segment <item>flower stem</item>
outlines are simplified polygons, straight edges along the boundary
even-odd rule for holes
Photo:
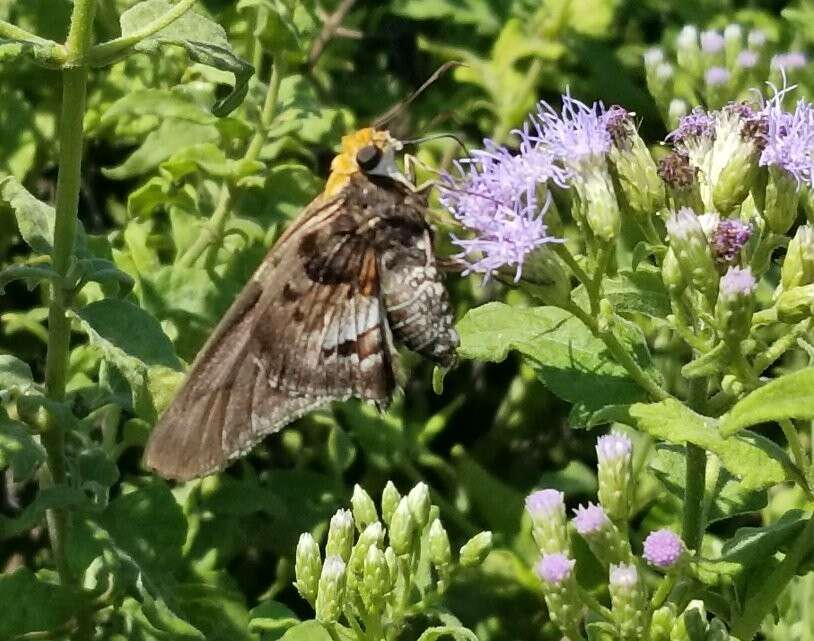
[[[272,66],[271,75],[260,119],[256,127],[255,133],[246,152],[245,157],[246,161],[253,161],[257,160],[265,142],[267,132],[277,113],[279,93],[281,82],[284,75],[283,63],[279,60],[275,60]]]
[[[88,73],[86,66],[72,64],[71,61],[81,60],[90,46],[96,0],[75,0],[66,47],[69,61],[63,69],[63,91],[60,122],[59,165],[56,196],[52,267],[61,277],[65,277],[73,260],[81,177],[84,133],[83,129]],[[62,284],[54,283],[52,287],[48,321],[49,334],[46,359],[45,379],[46,395],[53,401],[62,402],[65,398],[70,335],[70,320],[67,313],[72,293]],[[65,424],[51,414],[42,440],[47,454],[48,474],[46,484],[61,485],[66,482],[65,441]],[[46,517],[54,562],[63,585],[71,584],[74,580],[66,559],[65,540],[68,524],[68,513],[63,509],[56,508],[48,511]]]
[[[693,444],[688,442],[686,448],[685,494],[684,498],[682,530],[682,537],[688,548],[699,554],[705,526],[704,521],[704,506],[705,482],[707,458],[705,450]],[[707,382],[705,378],[692,379],[690,384],[689,405],[695,411],[701,410],[706,401],[706,388]]]
[[[760,588],[750,597],[745,602],[740,616],[734,623],[731,631],[733,636],[739,639],[748,640],[753,638],[763,620],[771,610],[784,589],[794,576],[801,562],[814,548],[814,517],[810,517],[804,529],[797,540],[781,562],[762,583]]]
[[[787,332],[779,338],[763,352],[755,358],[753,368],[755,373],[759,375],[786,352],[795,345],[799,337],[808,333],[814,326],[814,322],[810,317],[793,326],[790,331]]]
[[[807,480],[811,471],[811,465],[800,440],[797,430],[789,419],[782,419],[778,421],[786,438],[795,463]]]

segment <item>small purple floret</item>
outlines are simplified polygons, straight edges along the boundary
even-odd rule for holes
[[[765,32],[758,29],[754,29],[749,32],[747,39],[748,43],[751,47],[758,48],[762,47],[766,42],[767,38]]]
[[[730,267],[726,274],[721,278],[720,285],[720,293],[725,296],[750,295],[754,292],[756,282],[750,268]]]
[[[665,529],[661,529],[656,531],[651,532],[645,540],[643,554],[645,560],[653,566],[665,569],[672,567],[680,559],[684,552],[684,545],[680,538],[672,531]]]
[[[526,497],[525,503],[526,509],[532,518],[537,519],[545,519],[562,512],[564,509],[564,493],[551,489],[545,489],[533,493]]]
[[[808,61],[806,55],[801,52],[788,52],[775,55],[771,61],[772,68],[778,69],[782,69],[786,71],[791,71],[803,68],[807,65]]]
[[[723,36],[720,32],[713,30],[707,30],[700,33],[700,43],[702,51],[708,54],[714,54],[723,50],[725,42]]]
[[[714,115],[707,112],[702,107],[695,107],[692,112],[682,117],[677,128],[666,137],[667,140],[679,145],[686,142],[690,139],[697,138],[712,138],[714,134],[715,124],[715,120]]]
[[[539,577],[548,584],[559,585],[571,576],[575,562],[574,560],[570,559],[563,554],[557,553],[544,555],[536,565],[535,569]]]
[[[574,514],[573,523],[575,528],[580,535],[589,535],[594,534],[600,531],[609,523],[609,519],[603,508],[599,505],[589,502],[587,506],[581,505],[574,510]]]
[[[746,69],[753,69],[758,63],[759,59],[759,55],[755,52],[751,50],[743,50],[738,55],[736,59],[736,65],[741,68]]]
[[[615,565],[611,564],[609,571],[609,582],[611,586],[627,589],[632,589],[637,586],[639,578],[636,566],[631,564],[623,564]]]
[[[740,252],[743,247],[751,237],[752,231],[750,226],[736,219],[724,219],[718,224],[712,235],[711,242],[711,246],[714,256],[719,263],[727,264],[733,262]]]
[[[716,87],[724,85],[728,83],[730,78],[730,73],[725,67],[715,66],[708,69],[705,74],[705,81],[708,86],[712,87]]]
[[[814,187],[814,105],[803,99],[799,100],[793,113],[785,112],[782,107],[782,100],[790,89],[784,89],[777,92],[773,98],[766,103],[761,114],[765,123],[765,143],[759,161],[760,166],[775,166],[784,170],[796,180],[798,187],[804,184]]]
[[[599,461],[613,462],[630,456],[632,452],[632,441],[626,436],[618,432],[614,431],[609,434],[601,436],[597,439],[596,450]]]

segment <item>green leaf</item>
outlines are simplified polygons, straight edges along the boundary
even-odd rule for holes
[[[30,291],[43,282],[61,282],[61,277],[57,272],[46,266],[32,265],[12,265],[0,271],[0,295],[4,293],[6,284],[16,281],[25,281],[26,285]]]
[[[104,342],[148,365],[162,365],[169,368],[180,369],[180,365],[172,344],[161,328],[160,324],[153,316],[136,305],[124,300],[106,299],[89,304],[75,313],[93,343]]]
[[[299,619],[293,611],[279,601],[267,600],[262,602],[250,611],[249,631],[263,634],[263,641],[277,641],[286,631],[300,623]]]
[[[79,279],[77,290],[81,289],[86,283],[95,282],[103,286],[103,291],[109,295],[126,295],[133,289],[135,282],[131,276],[118,268],[115,263],[109,260],[100,258],[87,258],[77,260],[75,270]]]
[[[281,641],[332,641],[331,636],[319,622],[313,620],[304,622],[294,626],[287,630],[285,634],[281,637]]]
[[[714,348],[688,363],[681,368],[681,375],[688,379],[714,375],[724,370],[731,360],[731,353],[725,343],[720,343]]]
[[[669,297],[663,285],[660,274],[655,268],[642,266],[638,271],[628,272],[624,271],[612,278],[604,279],[602,284],[604,297],[608,299],[616,312],[623,315],[633,313],[643,314],[652,318],[663,320],[672,312]],[[587,293],[581,285],[574,293],[574,297],[577,302],[587,303]]]
[[[714,488],[711,488],[712,500],[708,516],[709,523],[744,514],[758,512],[768,504],[768,497],[765,490],[751,490],[746,488],[730,473],[725,469],[720,468]],[[650,468],[668,491],[682,501],[685,493],[686,469],[686,461],[684,448],[679,446],[659,444],[656,451],[649,464]]]
[[[594,337],[580,321],[561,309],[552,307],[520,308],[498,303],[490,303],[468,312],[457,326],[461,339],[459,353],[462,357],[494,362],[504,360],[510,350],[517,350],[528,359],[543,383],[554,393],[568,401],[579,404],[588,411],[600,409],[611,404],[625,404],[643,400],[645,395],[623,367],[613,361],[601,340]]]
[[[110,125],[115,121],[126,117],[131,118],[147,116],[155,116],[161,120],[169,118],[184,120],[203,125],[215,124],[216,120],[210,113],[194,102],[187,96],[175,91],[163,89],[142,89],[125,95],[107,108],[101,118],[101,125]]]
[[[743,528],[738,529],[732,538],[726,541],[721,551],[720,560],[741,565],[745,567],[769,558],[789,544],[795,541],[804,527],[809,516],[802,511],[794,509],[787,512],[775,522],[767,526]]]
[[[8,176],[0,180],[0,202],[5,202],[10,206],[16,218],[20,234],[25,242],[36,252],[42,254],[50,254],[52,250],[55,215],[54,208],[37,199],[20,184],[15,178]]]
[[[236,54],[230,45],[224,28],[200,13],[190,10],[163,29],[136,44],[136,50],[155,53],[160,45],[170,44],[183,47],[193,61],[202,63],[220,70],[230,72],[236,77],[232,91],[224,98],[216,102],[212,109],[213,113],[220,117],[227,115],[237,107],[245,97],[248,90],[248,83],[254,72],[253,67]],[[172,10],[173,4],[166,0],[144,0],[124,12],[120,17],[122,36],[126,38]]]
[[[470,28],[474,27],[480,34],[493,34],[500,28],[505,8],[499,3],[489,2],[489,0],[397,0],[393,9],[395,13],[417,20],[442,20],[466,26]]]
[[[803,420],[814,419],[814,367],[810,367],[780,377],[755,390],[739,401],[722,420],[721,432],[726,435],[731,435],[746,427],[760,423],[788,419],[798,419]]]
[[[28,58],[43,66],[53,67],[59,64],[60,60],[59,51],[57,43],[49,41],[33,42],[35,41],[0,38],[0,63],[10,64],[14,60],[24,57]]]
[[[426,629],[419,638],[418,641],[434,641],[445,636],[451,637],[457,641],[478,641],[477,636],[470,630],[462,626],[437,626]]]
[[[637,403],[628,408],[632,425],[658,439],[681,445],[692,443],[717,455],[726,469],[740,479],[745,488],[754,490],[764,488],[789,479],[785,469],[788,464],[781,449],[774,449],[767,440],[751,434],[724,439],[720,434],[715,419],[702,416],[694,412],[675,399],[669,399],[658,403],[647,404]]]
[[[31,370],[28,364],[13,355],[0,355],[0,400],[11,391],[22,393],[26,393],[35,387]]]
[[[46,633],[59,629],[74,618],[78,610],[86,606],[80,594],[74,590],[38,579],[29,568],[20,568],[12,573],[0,575],[0,603],[4,604],[3,613],[0,617],[0,639],[12,639],[24,634],[37,632]],[[58,638],[49,634],[47,638]],[[68,636],[66,629],[63,639]]]
[[[12,469],[14,480],[19,482],[30,479],[45,459],[45,451],[34,437],[29,426],[24,423],[16,421],[4,416],[4,412],[0,411],[0,470]]]
[[[62,485],[41,489],[34,500],[19,514],[14,519],[0,515],[0,540],[7,539],[21,534],[30,530],[34,527],[43,522],[47,510],[54,509],[70,510],[79,508],[88,504],[88,499],[81,490]]]

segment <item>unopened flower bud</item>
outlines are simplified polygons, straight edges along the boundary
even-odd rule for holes
[[[624,136],[617,136],[618,142],[611,149],[609,157],[621,200],[632,214],[642,219],[652,216],[665,205],[665,188],[659,176],[657,167],[646,145],[627,114],[620,127],[624,129]]]
[[[407,498],[408,504],[414,520],[419,530],[423,529],[428,522],[430,513],[431,502],[429,493],[429,489],[426,483],[420,482],[409,492]]]
[[[622,638],[644,638],[646,615],[646,597],[643,587],[640,582],[636,566],[632,564],[610,565],[609,578],[609,590],[611,598],[613,617]]]
[[[409,507],[408,498],[405,497],[400,500],[392,517],[390,525],[390,542],[396,554],[399,555],[409,554],[413,547],[416,524],[413,516]]]
[[[388,481],[383,491],[382,495],[381,504],[382,518],[385,524],[389,526],[393,515],[402,498],[392,481]]]
[[[583,614],[583,605],[580,598],[573,569],[575,561],[560,553],[542,555],[542,559],[535,565],[535,570],[541,581],[550,619],[565,633],[568,638],[580,638],[581,634],[574,634],[578,627]]]
[[[754,292],[756,285],[755,280],[749,268],[730,267],[726,274],[721,278],[719,295],[716,307],[716,316],[721,334],[726,342],[735,345],[748,336],[754,307]]]
[[[525,499],[525,505],[532,522],[532,533],[540,551],[544,554],[555,553],[567,553],[569,546],[566,525],[564,494],[556,490],[547,489],[532,493]]]
[[[632,443],[628,437],[618,432],[613,432],[598,438],[596,448],[598,460],[598,498],[604,510],[611,519],[617,522],[626,522],[629,515],[632,478]]]
[[[715,140],[713,144],[711,173],[712,201],[715,208],[723,215],[729,215],[743,203],[753,186],[759,170],[758,163],[759,152],[757,139],[748,134],[752,130],[744,126],[754,111],[744,102],[722,109],[716,118]]]
[[[380,522],[374,522],[366,527],[364,531],[360,534],[358,539],[352,550],[347,566],[348,582],[354,582],[360,576],[363,568],[364,560],[370,547],[378,547],[382,542],[384,538],[384,530]]]
[[[353,546],[354,532],[354,526],[352,514],[349,510],[340,509],[331,518],[325,552],[327,556],[339,556],[345,563],[350,558],[351,550]]]
[[[681,539],[673,532],[667,529],[661,529],[656,531],[651,532],[644,541],[643,550],[643,556],[648,563],[653,566],[662,569],[672,569],[683,557],[685,552],[685,548]]]
[[[767,38],[765,32],[759,29],[752,29],[749,33],[747,37],[748,44],[751,48],[756,49],[760,49],[765,45]]]
[[[676,40],[676,51],[678,64],[692,74],[697,76],[700,75],[703,64],[699,39],[699,34],[697,28],[692,25],[685,25],[679,33]]]
[[[668,248],[663,261],[661,274],[664,285],[671,297],[677,297],[685,290],[688,284],[679,265],[678,261],[672,248]]]
[[[370,611],[381,612],[384,608],[384,599],[393,587],[391,576],[384,552],[376,546],[371,546],[365,557],[363,567],[363,576],[360,590],[365,604]]]
[[[814,316],[814,284],[810,284],[805,286],[795,287],[781,293],[776,302],[777,316],[779,320],[788,323],[796,323]]]
[[[429,531],[428,541],[430,560],[436,568],[444,567],[451,562],[451,549],[448,535],[440,520],[441,519],[435,519],[432,524]]]
[[[667,227],[670,238],[670,246],[673,250],[686,280],[705,295],[709,301],[714,301],[717,294],[718,274],[705,233],[697,217],[693,211],[687,208],[682,208],[667,221]]]
[[[801,225],[790,242],[781,271],[781,282],[784,290],[789,290],[795,287],[814,283],[814,227],[810,225]]]
[[[612,242],[617,236],[621,227],[621,219],[618,205],[610,175],[605,167],[598,165],[587,167],[576,186],[579,195],[582,202],[582,208],[584,216],[589,228],[598,239],[605,242]]]
[[[493,541],[493,536],[491,531],[483,531],[470,538],[460,549],[459,557],[461,566],[466,567],[474,567],[480,565],[486,558],[492,549]]]
[[[398,562],[396,554],[392,547],[388,546],[384,552],[387,565],[390,577],[391,586],[395,586],[398,579]]]
[[[355,484],[351,500],[352,512],[357,529],[361,532],[370,524],[378,521],[378,517],[375,505],[371,497],[360,485]]]
[[[794,177],[783,169],[776,166],[769,166],[768,171],[768,179],[765,189],[765,196],[763,200],[763,216],[769,230],[776,234],[785,234],[794,222],[796,218],[800,196],[797,183]]]
[[[736,58],[743,48],[743,29],[738,23],[730,23],[724,30],[724,34],[725,54],[727,65],[731,66]]]
[[[674,128],[678,126],[680,120],[688,114],[690,110],[689,105],[685,100],[678,98],[673,98],[668,105],[668,124],[670,128]]]
[[[554,305],[565,304],[570,300],[571,280],[569,275],[561,261],[550,247],[545,244],[529,252],[525,260],[523,270],[523,283],[529,289],[531,293],[542,299],[545,303]]]
[[[729,641],[730,636],[725,624],[719,618],[714,618],[708,625],[705,641]]]
[[[328,556],[324,563],[319,581],[318,593],[315,608],[317,620],[323,623],[333,623],[337,621],[342,610],[345,586],[345,564],[339,556]]]
[[[322,569],[322,562],[319,548],[311,533],[302,533],[299,539],[295,555],[295,585],[301,596],[313,604],[317,596],[319,580]]]
[[[589,502],[587,506],[580,506],[574,510],[575,515],[572,522],[577,532],[585,539],[594,555],[606,565],[613,564],[628,563],[632,562],[632,552],[628,540],[622,534],[613,522],[609,518],[602,507]]]
[[[650,641],[671,641],[670,635],[676,620],[675,612],[672,604],[668,604],[654,611],[651,618],[650,637]]]

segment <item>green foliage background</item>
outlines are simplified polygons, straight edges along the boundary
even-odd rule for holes
[[[78,595],[55,585],[44,568],[51,565],[42,517],[48,506],[72,506],[76,514],[68,546],[70,568],[99,594],[97,608],[109,639],[278,639],[295,618],[311,615],[291,585],[293,552],[300,531],[324,532],[327,517],[348,501],[355,482],[376,496],[389,478],[404,491],[421,479],[428,482],[457,545],[482,528],[494,531],[497,549],[482,568],[462,575],[449,592],[447,606],[483,640],[559,638],[547,618],[531,565],[536,555],[521,508],[529,490],[545,485],[565,490],[571,505],[595,495],[593,434],[571,430],[569,416],[612,371],[572,382],[549,370],[545,388],[533,370],[513,356],[494,364],[466,361],[446,377],[442,394],[433,393],[431,366],[408,354],[403,360],[404,392],[385,416],[359,403],[347,403],[307,417],[266,442],[223,475],[174,487],[143,470],[139,457],[150,427],[171,397],[183,370],[285,224],[319,191],[341,136],[367,123],[409,94],[446,60],[466,63],[441,78],[391,126],[396,137],[410,138],[451,131],[476,147],[484,136],[503,141],[541,98],[553,100],[568,88],[575,97],[621,104],[636,113],[647,141],[661,140],[668,129],[646,87],[640,56],[648,46],[670,41],[684,23],[720,28],[734,20],[763,29],[778,49],[805,48],[814,31],[814,3],[641,0],[358,0],[314,65],[307,58],[325,16],[337,8],[332,1],[208,0],[197,5],[223,27],[235,52],[258,67],[243,105],[224,118],[213,116],[211,106],[235,82],[230,73],[192,62],[181,47],[159,47],[91,75],[78,245],[93,262],[75,309],[68,383],[71,407],[79,420],[68,443],[70,472],[82,485],[34,492],[43,453],[24,425],[0,410],[0,464],[6,479],[0,492],[0,604],[25,603],[0,610],[0,638],[64,626],[81,606]],[[12,176],[38,198],[53,202],[60,84],[55,75],[0,44],[0,176]],[[16,281],[0,296],[2,391],[35,391],[44,369],[47,312],[41,290]],[[46,37],[63,41],[71,8],[69,0],[0,0],[0,17]],[[47,210],[23,229],[9,208],[0,210],[0,264],[31,264],[27,243],[49,243]],[[636,498],[640,531],[677,522],[676,502],[647,475]],[[452,276],[448,280],[458,317],[475,305],[508,298],[501,286]],[[100,1],[96,40],[119,36],[119,17],[135,0]],[[448,139],[421,145],[420,156],[429,166],[443,168],[462,151]],[[275,118],[259,125],[273,58],[282,74]],[[490,306],[477,318],[489,329],[500,323],[500,309]],[[200,248],[199,237],[221,210],[214,241]],[[812,615],[793,599],[787,606],[793,621]],[[245,151],[259,130],[263,146],[247,161]],[[766,497],[757,496],[742,511],[761,509]],[[798,499],[787,493],[772,500],[789,507]],[[759,525],[754,514],[738,523]]]

